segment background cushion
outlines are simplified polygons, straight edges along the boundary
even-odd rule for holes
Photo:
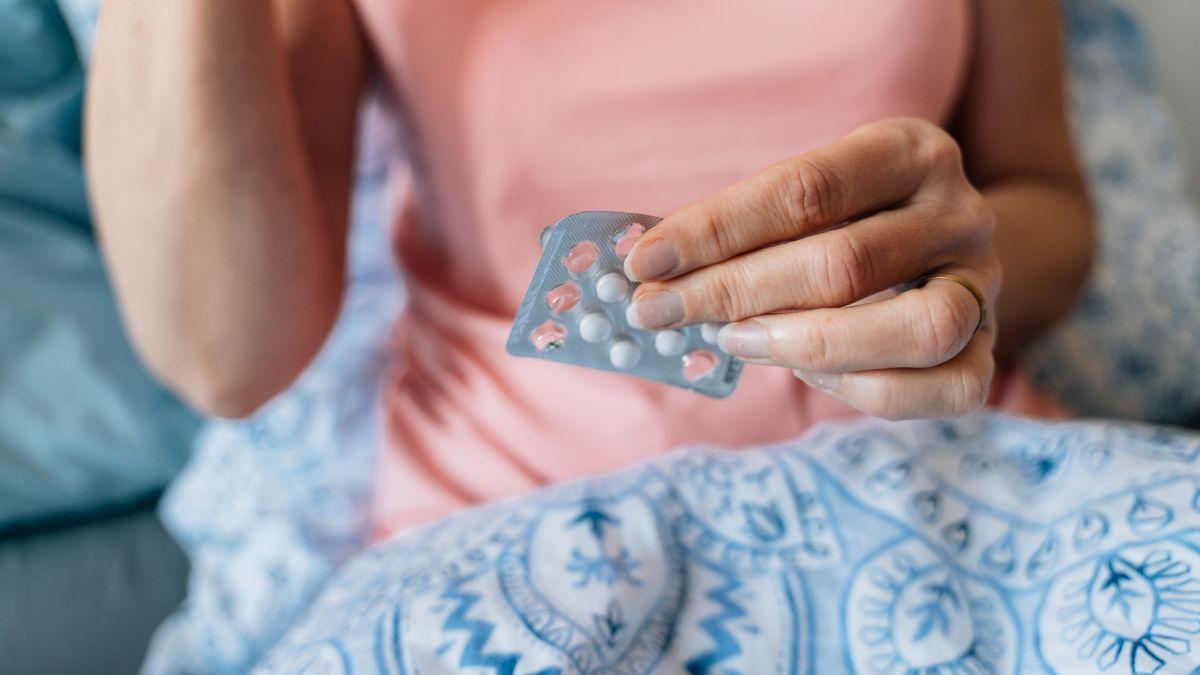
[[[185,557],[162,527],[150,506],[145,504],[137,510],[48,532],[0,541],[0,650],[3,672],[24,675],[86,675],[135,673],[140,665],[151,632],[185,595],[188,565]]]

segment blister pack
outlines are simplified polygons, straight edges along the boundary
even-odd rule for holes
[[[635,285],[623,274],[623,261],[639,237],[662,219],[651,216],[620,212],[594,211],[568,215],[543,233],[541,258],[518,311],[507,344],[507,351],[514,356],[538,358],[637,376],[719,398],[729,396],[736,387],[744,363],[716,348],[717,323],[666,330],[646,330],[639,328],[630,301]]]

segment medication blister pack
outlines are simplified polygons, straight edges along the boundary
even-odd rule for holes
[[[716,348],[717,323],[666,330],[643,330],[638,324],[630,301],[635,287],[623,273],[624,260],[639,237],[662,219],[650,216],[619,212],[595,211],[572,214],[542,233],[543,254],[518,311],[507,344],[507,351],[514,356],[539,358],[636,376],[720,398],[730,395],[736,387],[744,363]]]

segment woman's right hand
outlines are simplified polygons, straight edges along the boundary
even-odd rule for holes
[[[224,416],[245,416],[289,384],[314,355],[333,324],[343,290],[345,238],[357,110],[367,71],[365,48],[349,0],[207,0],[180,3],[157,0],[109,0],[104,4],[89,85],[86,126],[88,171],[98,227],[127,327],[146,364],[170,387],[199,409]]]

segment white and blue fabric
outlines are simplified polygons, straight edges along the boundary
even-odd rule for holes
[[[308,613],[255,672],[262,674],[455,673],[521,675],[608,673],[978,673],[1141,674],[1194,673],[1200,662],[1200,435],[1111,423],[1050,423],[987,415],[953,422],[890,423],[874,420],[821,428],[787,445],[730,452],[699,448],[682,451],[618,474],[553,487],[524,498],[479,508],[374,547],[343,567]]]

